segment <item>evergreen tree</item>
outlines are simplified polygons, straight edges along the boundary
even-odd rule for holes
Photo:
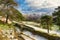
[[[53,19],[54,23],[55,24],[59,26],[60,26],[60,7],[59,7],[57,8],[56,8],[53,14],[54,20]],[[60,27],[59,28],[60,30]]]
[[[43,16],[41,18],[41,25],[47,27],[48,30],[47,30],[49,34],[50,25],[51,27],[52,23],[52,17],[47,15]]]

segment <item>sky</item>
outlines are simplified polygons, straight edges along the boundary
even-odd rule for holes
[[[30,14],[35,13],[39,14],[44,13],[48,13],[48,14],[53,12],[55,8],[58,8],[56,7],[60,6],[60,0],[16,0],[16,1],[18,4],[18,8],[17,8],[21,13],[25,14],[29,14],[30,12]]]

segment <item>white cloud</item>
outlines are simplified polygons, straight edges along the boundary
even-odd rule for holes
[[[29,5],[29,6],[37,8],[52,8],[53,7],[54,8],[58,6],[60,6],[60,0],[25,0]]]

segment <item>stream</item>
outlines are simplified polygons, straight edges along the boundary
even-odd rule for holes
[[[47,40],[47,39],[41,36],[32,34],[31,32],[27,31],[23,31],[23,33],[31,37],[32,38],[34,38],[36,40]]]
[[[38,35],[34,35],[33,33],[26,30],[24,30],[23,33],[28,36],[36,40],[49,40],[43,37]],[[16,27],[17,32],[21,33],[19,32],[21,32],[20,29]],[[27,38],[27,39],[26,38],[25,36],[25,40],[29,40],[31,40]]]

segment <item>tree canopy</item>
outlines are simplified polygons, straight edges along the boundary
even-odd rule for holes
[[[49,32],[50,27],[52,24],[52,17],[53,16],[45,15],[41,17],[41,25],[48,29],[48,34]]]
[[[8,19],[17,21],[18,20],[22,20],[23,18],[22,14],[16,9],[14,7],[18,5],[14,0],[0,0],[0,13],[1,15],[0,16],[2,16],[6,17],[6,22]]]
[[[60,26],[60,6],[57,8],[56,8],[53,14],[54,20],[53,19],[54,23],[55,24],[59,26]],[[60,27],[59,28],[60,30]]]

